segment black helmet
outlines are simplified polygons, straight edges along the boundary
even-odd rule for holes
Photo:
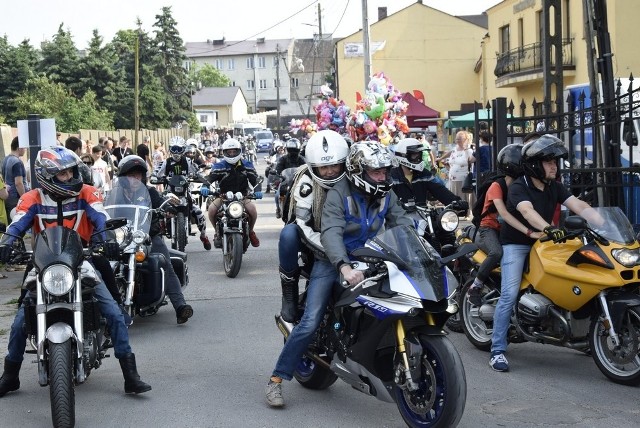
[[[565,159],[568,157],[568,152],[562,140],[546,133],[536,140],[525,144],[521,151],[522,159],[521,158],[524,173],[530,176],[544,181],[546,178],[542,161]]]
[[[286,141],[285,146],[287,153],[290,157],[297,157],[300,153],[301,145],[299,140],[295,138],[291,138]]]
[[[516,144],[510,144],[504,147],[497,155],[497,167],[498,171],[508,176],[516,178],[524,174],[521,162],[523,145],[518,143]]]
[[[132,172],[137,171],[141,173],[142,177],[141,181],[146,184],[146,178],[148,170],[147,163],[140,157],[136,155],[130,155],[123,158],[118,165],[118,177],[122,177],[127,175]]]

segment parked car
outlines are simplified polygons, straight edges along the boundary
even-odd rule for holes
[[[258,152],[270,152],[273,146],[274,137],[272,132],[268,130],[263,130],[254,132],[254,136],[256,141],[256,147]]]

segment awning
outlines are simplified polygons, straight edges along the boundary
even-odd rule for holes
[[[278,101],[276,100],[259,100],[257,104],[257,108],[272,109],[276,109],[278,105]],[[286,100],[280,100],[280,104],[286,104]]]
[[[408,108],[406,114],[408,128],[427,128],[425,127],[436,125],[439,117],[439,112],[423,104],[410,93],[402,93],[402,100],[408,103]]]
[[[445,122],[444,127],[449,129],[454,128],[473,127],[475,123],[475,112],[471,112],[464,115],[459,116],[451,118]],[[478,111],[478,115],[479,121],[490,121],[492,118],[491,109],[488,114],[487,109],[482,109]],[[511,114],[507,114],[507,117],[510,118],[513,116]]]

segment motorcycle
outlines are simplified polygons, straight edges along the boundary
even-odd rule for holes
[[[512,312],[508,338],[513,343],[525,341],[555,345],[590,353],[599,370],[613,382],[628,385],[640,385],[640,298],[639,294],[640,262],[640,245],[628,220],[619,207],[588,208],[583,214],[592,220],[577,216],[567,216],[564,225],[568,232],[566,241],[556,242],[544,237],[533,245],[520,287],[516,305]],[[482,350],[490,350],[495,307],[500,296],[500,273],[495,269],[482,289],[482,304],[479,308],[468,301],[468,290],[474,280],[472,275],[464,286],[461,310],[464,333],[472,344]],[[477,251],[472,257],[478,267],[484,259],[484,253]]]
[[[153,213],[165,213],[165,207],[173,203],[179,203],[179,198],[174,195],[169,194],[166,200],[157,209],[151,209],[151,199],[146,186],[142,183],[132,186],[136,189],[136,198],[132,201],[125,197],[125,188],[119,181],[110,193],[105,203],[105,209],[112,218],[123,217],[127,219],[127,224],[114,230],[115,240],[119,245],[121,254],[120,258],[111,262],[118,288],[121,293],[125,309],[133,319],[136,314],[144,317],[154,315],[163,306],[167,304],[165,297],[165,263],[170,262],[180,281],[182,288],[188,285],[188,279],[187,257],[186,253],[175,250],[169,249],[170,261],[165,260],[162,254],[151,253],[151,239],[149,235]]]
[[[243,254],[247,251],[250,242],[249,235],[249,219],[245,209],[244,202],[245,199],[260,199],[261,195],[253,190],[262,182],[261,176],[254,187],[249,183],[249,192],[246,197],[240,192],[215,193],[213,197],[221,197],[222,203],[216,214],[215,228],[217,236],[220,236],[222,240],[223,264],[226,275],[231,278],[235,278],[239,272],[241,266]]]
[[[449,295],[457,287],[457,280],[445,266],[456,254],[444,259],[410,227],[397,226],[367,241],[365,247],[354,250],[350,255],[358,261],[353,263],[355,268],[364,270],[365,280],[353,286],[345,285],[334,291],[332,307],[328,309],[312,343],[294,372],[295,379],[303,386],[312,389],[326,389],[334,383],[338,377],[359,391],[390,403],[395,403],[405,423],[412,427],[442,427],[455,426],[463,415],[467,388],[462,360],[442,329],[452,309],[448,302]],[[285,322],[278,313],[275,318],[276,324],[286,340],[293,329],[293,324]],[[303,308],[306,291],[301,294],[300,304]]]
[[[26,276],[24,286],[31,293],[24,301],[26,331],[29,343],[37,357],[39,385],[49,386],[51,412],[53,425],[57,427],[73,426],[75,422],[75,386],[85,382],[92,370],[100,367],[108,348],[112,346],[111,341],[105,334],[106,321],[101,315],[94,289],[101,281],[89,259],[93,253],[92,249],[85,249],[79,234],[74,230],[60,226],[43,229],[36,237],[32,256],[33,268]],[[112,219],[107,222],[107,228],[98,234],[122,225],[125,219]]]
[[[272,186],[277,189],[278,197],[278,201],[280,209],[276,211],[276,217],[280,218],[285,209],[285,202],[288,192],[291,190],[297,169],[297,167],[291,167],[283,170],[281,174],[278,175],[275,171],[271,171],[271,175],[275,177],[273,181]]]
[[[446,206],[438,206],[431,204],[420,206],[410,200],[402,205],[406,211],[416,219],[416,227],[419,235],[423,237],[438,251],[441,256],[446,257],[458,252],[462,244],[457,237],[459,218],[457,211],[469,209],[466,201],[454,201]],[[468,254],[462,254],[461,256],[450,261],[448,267],[455,275],[459,285],[451,296],[452,302],[460,307],[461,288],[466,282],[473,268],[473,265]],[[454,332],[462,332],[461,314],[457,312],[450,316],[446,323],[447,328]],[[475,251],[477,247],[468,247],[469,252]]]

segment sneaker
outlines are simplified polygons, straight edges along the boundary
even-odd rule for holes
[[[177,319],[177,323],[179,324],[183,324],[187,322],[189,318],[193,317],[193,310],[191,306],[187,304],[179,307],[176,311]]]
[[[255,247],[259,247],[260,243],[260,242],[254,231],[250,231],[249,234],[249,238],[252,246]]]
[[[474,286],[469,288],[467,296],[468,296],[468,301],[472,304],[479,307],[482,305],[482,287],[478,286]]]
[[[500,372],[505,372],[509,371],[509,365],[504,353],[500,352],[492,353],[490,364],[493,370]]]
[[[208,251],[212,249],[211,244],[207,236],[205,235],[201,235],[200,238],[201,242],[203,243],[204,249]]]
[[[270,380],[266,388],[266,399],[268,404],[272,407],[284,407],[284,402],[282,394],[282,383],[274,382]]]
[[[217,235],[215,235],[214,238],[214,247],[217,248],[222,248],[222,239]]]
[[[281,212],[280,208],[276,208],[276,212],[275,214],[276,218],[279,218],[277,219],[281,218]]]

